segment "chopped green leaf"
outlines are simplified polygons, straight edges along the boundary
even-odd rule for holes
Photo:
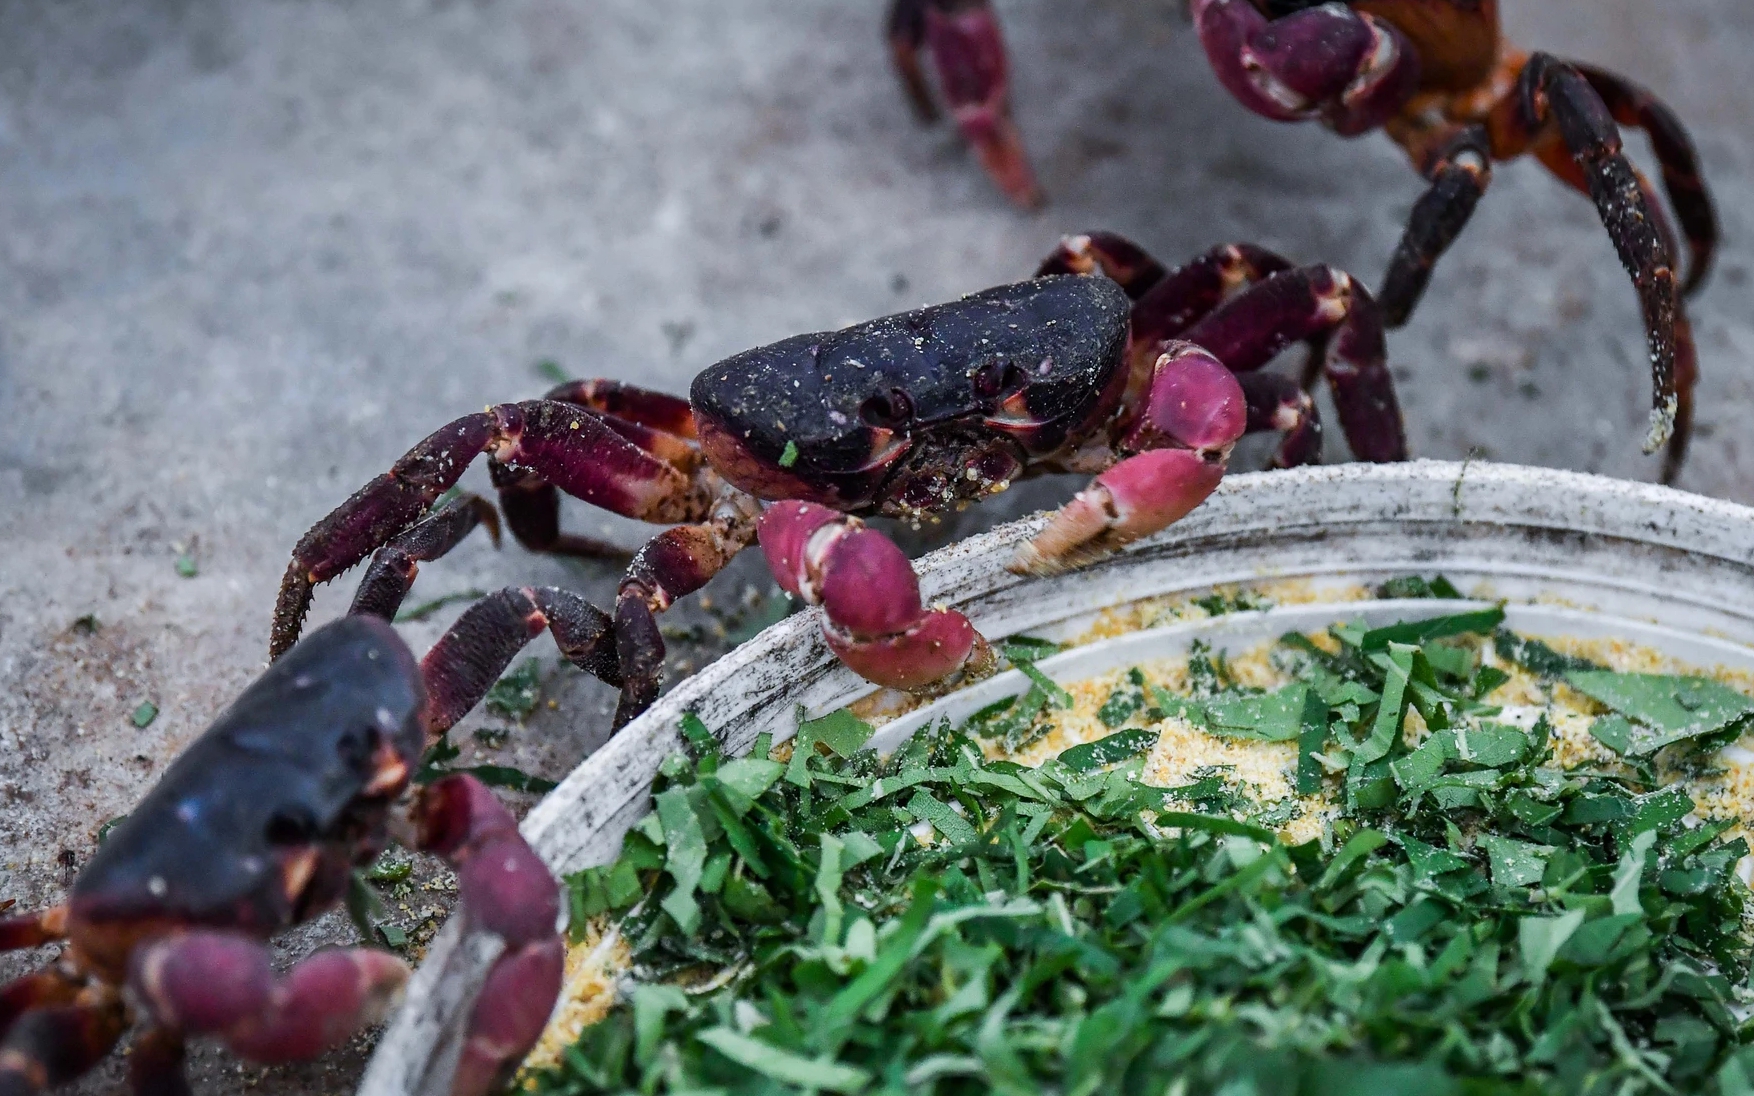
[[[870,739],[874,728],[843,707],[800,726],[800,737],[825,746],[840,758],[851,758]]]
[[[1537,639],[1520,636],[1500,628],[1494,634],[1494,647],[1499,656],[1542,678],[1549,679],[1561,678],[1570,672],[1602,670],[1599,665],[1589,660],[1563,654]]]
[[[159,714],[160,710],[157,705],[149,700],[141,702],[131,713],[131,722],[138,728],[144,729],[152,724]]]
[[[1058,761],[1077,772],[1090,772],[1131,758],[1149,750],[1160,737],[1156,730],[1142,729],[1119,732],[1094,741],[1069,748],[1059,755]]]
[[[1624,736],[1626,747],[1618,752],[1635,757],[1647,756],[1666,746],[1695,737],[1712,734],[1754,714],[1754,699],[1711,679],[1648,674],[1617,673],[1606,671],[1572,671],[1565,676],[1568,684],[1640,725]],[[1610,736],[1618,736],[1618,728],[1608,728]]]
[[[1503,886],[1531,886],[1539,884],[1545,871],[1549,856],[1555,847],[1536,844],[1490,834],[1480,836],[1480,843],[1488,852],[1493,883]]]
[[[800,455],[800,451],[795,441],[788,440],[778,460],[779,467],[789,469],[797,463]]]
[[[701,1032],[696,1038],[735,1063],[774,1081],[807,1089],[839,1093],[859,1093],[869,1085],[872,1076],[867,1071],[821,1059],[806,1058],[738,1033],[728,1027],[717,1027]]]
[[[1438,638],[1471,633],[1490,634],[1504,619],[1503,608],[1495,607],[1491,609],[1402,623],[1368,631],[1360,639],[1359,646],[1368,651],[1387,649],[1392,644],[1421,645]]]
[[[1226,736],[1256,738],[1268,741],[1288,741],[1298,739],[1303,726],[1302,720],[1308,688],[1301,683],[1295,683],[1272,693],[1240,696],[1224,695],[1208,700],[1204,706],[1212,733]]]

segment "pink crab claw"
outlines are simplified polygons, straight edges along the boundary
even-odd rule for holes
[[[1340,4],[1325,4],[1300,10],[1269,22],[1249,0],[1193,0],[1192,11],[1200,40],[1219,82],[1248,109],[1269,119],[1292,122],[1317,117],[1341,135],[1357,135],[1380,126],[1399,111],[1417,88],[1420,69],[1417,55],[1400,33],[1386,22]]]
[[[452,1087],[452,1096],[480,1096],[499,1085],[539,1038],[557,1000],[564,976],[565,947],[558,930],[560,908],[558,883],[520,834],[509,810],[474,777],[459,775],[440,780],[424,790],[414,812],[423,848],[441,854],[456,865],[462,913],[467,929],[495,933],[505,941],[505,950],[490,971],[475,1005]]]
[[[1230,451],[1248,425],[1243,389],[1233,374],[1206,351],[1190,343],[1169,343],[1157,360],[1144,412],[1125,439],[1124,449],[1136,452],[1104,472],[1058,512],[1032,541],[1021,546],[1008,568],[1017,574],[1044,575],[1076,567],[1169,526],[1201,504],[1220,483]]]
[[[770,569],[784,590],[824,609],[825,640],[837,656],[861,677],[886,687],[910,691],[930,690],[955,675],[982,676],[993,668],[994,658],[988,645],[963,614],[947,609],[924,610],[910,561],[889,539],[856,519],[811,502],[781,501],[768,508],[760,520],[757,533]]]
[[[216,1035],[241,1057],[266,1063],[311,1059],[381,1018],[409,976],[406,964],[389,953],[366,949],[327,949],[313,954],[276,979],[268,946],[242,933],[201,930],[167,938],[139,949],[132,958],[131,983],[158,1024],[180,1032]]]
[[[1009,108],[1007,62],[999,21],[986,0],[893,0],[888,33],[896,66],[920,116],[929,120],[934,112],[916,57],[922,47],[930,51],[938,73],[940,89],[953,117],[990,177],[1015,204],[1026,209],[1038,207],[1043,199]]]

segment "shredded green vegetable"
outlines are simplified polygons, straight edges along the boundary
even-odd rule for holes
[[[1277,650],[1296,683],[1268,695],[1237,689],[1219,653],[1199,649],[1192,697],[1172,696],[1132,674],[1101,709],[1112,734],[1035,768],[985,759],[973,736],[1023,738],[1056,696],[1051,682],[955,728],[941,722],[884,760],[857,748],[871,730],[845,712],[806,725],[790,762],[721,756],[703,724],[687,728],[688,753],[665,762],[652,813],[632,831],[617,862],[570,877],[574,925],[608,914],[631,945],[634,967],[617,1007],[529,1085],[547,1096],[623,1093],[1221,1094],[1227,1096],[1696,1093],[1754,1096],[1754,1030],[1746,1023],[1748,950],[1736,863],[1748,847],[1697,819],[1684,792],[1649,783],[1649,765],[1571,774],[1552,766],[1547,723],[1516,727],[1481,699],[1506,675],[1480,663],[1491,648],[1538,660],[1566,657],[1502,631],[1496,609],[1374,630],[1337,626],[1338,653],[1292,635]],[[1298,742],[1300,791],[1325,790],[1344,810],[1321,840],[1288,847],[1274,833],[1277,817],[1214,775],[1171,791],[1139,783],[1149,726],[1174,709],[1219,730]],[[1703,751],[1741,732],[1754,704],[1713,682],[1611,674],[1583,679],[1627,727],[1628,750],[1678,733],[1668,748]],[[1403,735],[1409,709],[1431,730],[1416,746]],[[1596,671],[1549,660],[1531,672],[1578,676]]]

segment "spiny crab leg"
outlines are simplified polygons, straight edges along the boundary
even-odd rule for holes
[[[1531,135],[1554,123],[1575,164],[1638,294],[1645,323],[1653,383],[1651,420],[1644,447],[1647,454],[1664,445],[1674,429],[1679,399],[1676,389],[1677,318],[1681,305],[1674,257],[1662,234],[1668,220],[1651,208],[1646,186],[1624,155],[1621,136],[1606,103],[1577,69],[1549,55],[1538,52],[1530,57],[1519,79],[1518,94],[1505,104],[1510,124],[1521,124]]]
[[[1245,431],[1247,416],[1244,394],[1235,376],[1214,355],[1191,343],[1170,343],[1156,362],[1146,406],[1120,448],[1134,454],[1105,471],[1058,512],[1032,541],[1020,547],[1008,569],[1020,574],[1049,574],[1073,568],[1169,526],[1201,504],[1220,483],[1232,447]]]
[[[858,519],[810,502],[780,501],[767,508],[759,523],[759,540],[774,578],[787,592],[823,609],[823,630],[829,646],[842,661],[862,677],[885,687],[915,692],[931,690],[948,680],[978,678],[992,672],[996,660],[988,644],[961,613],[946,608],[924,609],[911,563],[893,542]]]
[[[279,592],[270,644],[270,659],[278,658],[296,641],[315,586],[339,575],[419,521],[435,501],[456,482],[474,458],[486,451],[501,464],[524,467],[565,493],[625,516],[656,522],[694,521],[710,507],[711,494],[698,481],[627,440],[595,413],[582,407],[549,400],[500,405],[456,420],[429,436],[309,530],[296,546]]]
[[[1036,208],[1043,199],[1010,110],[1006,54],[999,23],[987,0],[893,0],[887,31],[897,70],[918,115],[929,121],[936,113],[918,61],[919,49],[929,49],[938,73],[940,89],[955,120],[991,178],[1014,203],[1023,208]]]

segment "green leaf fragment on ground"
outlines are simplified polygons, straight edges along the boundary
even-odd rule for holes
[[[156,704],[151,701],[143,701],[132,712],[130,718],[134,726],[143,729],[153,723],[159,714],[160,710]]]
[[[516,669],[502,676],[488,691],[485,698],[485,706],[491,712],[505,718],[521,721],[529,716],[538,705],[541,681],[541,667],[539,661],[533,658],[526,660]]]

